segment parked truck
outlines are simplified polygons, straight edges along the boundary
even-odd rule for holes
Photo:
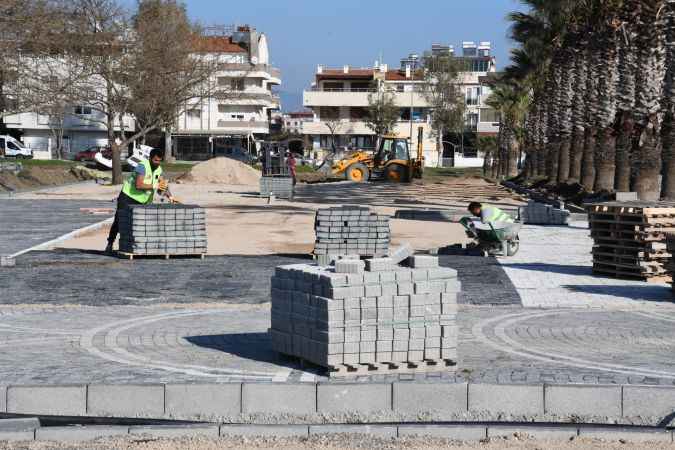
[[[0,157],[13,157],[19,159],[29,159],[33,158],[33,153],[31,149],[18,140],[8,135],[0,135]]]

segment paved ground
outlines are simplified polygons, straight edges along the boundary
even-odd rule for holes
[[[641,308],[655,304],[674,301],[667,284],[656,284],[597,276],[592,275],[592,242],[587,222],[573,222],[570,227],[554,226],[524,226],[520,234],[521,240],[521,249],[517,255],[500,261],[508,276],[515,286],[525,307],[573,307],[610,309]]]
[[[323,379],[316,370],[303,371],[294,361],[280,360],[271,350],[266,330],[269,326],[269,305],[201,305],[186,308],[165,306],[139,307],[5,308],[0,325],[0,380],[8,384],[120,383],[202,381],[206,382],[314,380]],[[357,381],[380,381],[406,379],[508,383],[558,383],[675,384],[675,364],[671,358],[675,348],[675,309],[644,311],[613,311],[570,309],[535,310],[516,307],[484,307],[466,306],[460,312],[459,372],[421,376],[361,377]]]
[[[109,208],[113,206],[110,202],[79,200],[75,201],[63,200],[56,202],[48,200],[34,200],[0,199],[0,254],[9,255],[61,236],[74,230],[103,220],[108,216],[94,215],[81,212],[81,208]]]
[[[198,260],[121,261],[91,251],[61,250],[25,254],[14,269],[0,269],[0,348],[0,380],[4,384],[103,382],[269,381],[322,379],[318,372],[278,358],[270,349],[266,332],[269,325],[268,280],[274,266],[306,260],[307,256],[292,254],[268,256],[221,256]],[[497,260],[472,256],[442,255],[442,265],[457,268],[463,284],[458,372],[414,377],[418,379],[507,383],[571,383],[674,384],[675,307],[669,286],[596,277],[591,274],[591,241],[584,223],[575,223],[570,227],[525,226],[521,234],[522,246],[517,257]],[[101,205],[95,202],[56,202],[14,201],[2,207],[0,243],[15,245],[18,240],[7,227],[5,210],[25,218],[23,222],[45,240],[91,222],[101,221],[102,217],[82,215],[78,208]],[[386,379],[377,376],[358,379],[365,382]],[[392,201],[408,204],[412,199],[400,198]],[[58,233],[53,228],[54,216],[58,218]],[[388,187],[382,186],[377,192],[385,194]],[[379,203],[375,195],[369,201]],[[309,197],[300,201],[315,202]]]

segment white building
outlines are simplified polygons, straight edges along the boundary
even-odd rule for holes
[[[78,152],[93,146],[108,146],[108,135],[105,123],[105,114],[86,105],[75,105],[67,109],[67,113],[63,117],[63,142],[64,158],[71,158]],[[52,151],[56,149],[56,141],[52,130],[61,125],[54,122],[54,118],[47,115],[34,112],[27,112],[13,115],[5,116],[4,120],[7,127],[17,130],[21,135],[20,140],[32,149],[36,156],[52,159]],[[135,120],[128,115],[123,118],[126,133],[133,133],[135,129]],[[115,123],[116,132],[120,130],[119,124]]]
[[[314,121],[314,114],[310,111],[300,111],[296,112],[292,112],[283,114],[283,127],[286,132],[292,135],[300,135],[304,134],[304,123]]]
[[[426,165],[435,167],[440,165],[461,167],[482,166],[483,158],[469,145],[470,141],[463,136],[454,143],[452,137],[444,136],[443,160],[439,161],[436,137],[431,129],[428,103],[422,92],[423,76],[418,69],[419,58],[416,54],[402,60],[400,69],[391,70],[385,63],[372,68],[353,68],[347,65],[340,69],[331,69],[319,66],[311,89],[304,92],[303,105],[314,112],[314,121],[303,124],[303,132],[311,137],[315,151],[330,150],[332,137],[328,125],[337,122],[336,146],[350,146],[361,149],[373,149],[376,139],[374,132],[366,126],[365,118],[370,96],[379,89],[393,93],[395,104],[400,107],[400,118],[394,130],[399,136],[410,137],[413,151],[417,148],[418,128],[423,127],[423,149]],[[488,74],[495,71],[495,59],[490,54],[490,44],[485,42],[478,45],[465,41],[462,55],[458,56],[466,65],[466,69],[460,76],[467,103],[467,131],[475,136],[495,134],[499,131],[496,114],[484,103],[491,91],[483,82]],[[431,52],[438,54],[446,52],[455,57],[453,47],[434,45]]]
[[[270,59],[267,36],[248,26],[242,26],[235,30],[221,29],[206,37],[208,48],[218,58],[220,69],[216,76],[216,94],[212,97],[188,106],[186,113],[179,115],[172,137],[174,153],[177,159],[190,160],[206,159],[213,156],[226,155],[237,149],[254,151],[254,139],[264,138],[269,134],[271,112],[280,109],[279,97],[274,93],[273,88],[281,84],[280,71],[270,65]]]

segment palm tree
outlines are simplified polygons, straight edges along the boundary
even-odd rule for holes
[[[639,9],[638,15],[636,44],[637,52],[635,123],[636,135],[636,170],[635,189],[642,200],[655,200],[659,198],[661,187],[658,180],[661,172],[661,143],[660,134],[661,128],[660,121],[662,85],[665,75],[665,51],[664,0],[642,0],[638,3]]]
[[[675,151],[673,147],[675,144],[675,125],[674,121],[675,117],[675,0],[666,0],[664,15],[667,48],[666,65],[667,69],[664,86],[664,112],[662,136],[664,171],[663,169],[664,179],[662,197],[668,200],[675,200]]]
[[[585,117],[588,106],[587,101],[587,60],[588,54],[587,50],[588,40],[584,35],[579,39],[574,58],[574,95],[572,103],[572,125],[573,129],[570,147],[570,167],[568,177],[569,181],[580,181],[581,177],[582,158],[584,150],[585,134]]]
[[[633,111],[635,103],[635,88],[637,61],[637,54],[635,45],[636,35],[636,28],[634,24],[637,22],[636,11],[637,11],[636,0],[624,0],[620,13],[620,24],[618,40],[618,70],[619,80],[617,88],[617,114],[615,122],[616,144],[616,157],[615,190],[622,192],[630,191],[631,171],[631,153],[634,129],[634,122]]]
[[[616,114],[616,98],[618,75],[618,62],[617,39],[618,19],[616,15],[618,8],[611,6],[612,1],[607,1],[595,16],[598,20],[596,37],[598,58],[596,60],[597,66],[597,107],[594,112],[597,135],[594,157],[595,174],[594,191],[614,191],[616,155],[616,139],[614,131],[614,125]]]

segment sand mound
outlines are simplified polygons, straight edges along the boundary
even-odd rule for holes
[[[234,185],[258,186],[260,178],[260,172],[239,161],[229,158],[223,157],[219,157],[195,165],[187,175],[181,179],[181,181],[201,184],[212,183]]]

